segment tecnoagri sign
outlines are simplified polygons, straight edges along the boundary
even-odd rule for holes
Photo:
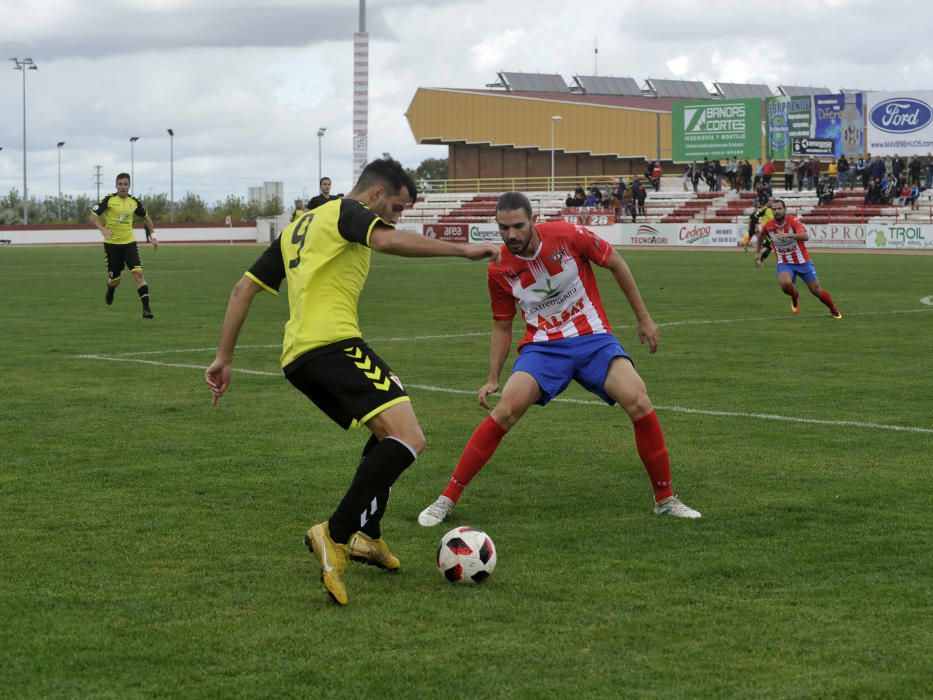
[[[762,101],[757,99],[745,100],[689,102],[676,102],[672,104],[672,154],[675,161],[699,161],[705,158],[713,159],[736,158],[758,158],[761,154],[761,129]]]

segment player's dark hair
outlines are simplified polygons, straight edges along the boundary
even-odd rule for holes
[[[771,200],[771,204],[781,203],[785,208],[786,210],[786,204],[783,199],[773,198]]]
[[[512,211],[520,209],[524,210],[530,219],[532,216],[532,206],[527,196],[520,192],[506,192],[499,197],[496,206],[496,214],[500,211]]]
[[[123,172],[125,173],[120,173],[116,176],[115,181],[115,182],[120,180],[121,179],[125,179],[129,181],[131,180],[130,175],[130,174]]]
[[[399,162],[391,158],[384,158],[375,160],[366,165],[359,178],[354,189],[359,190],[366,190],[378,184],[382,184],[390,195],[397,195],[404,186],[409,193],[413,203],[417,198],[417,187],[412,177]]]
[[[325,180],[331,182],[331,178],[327,176],[322,176],[319,182],[319,185],[322,185]]]

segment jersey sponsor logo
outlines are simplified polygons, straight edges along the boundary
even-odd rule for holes
[[[872,109],[869,115],[870,123],[880,130],[890,133],[907,133],[920,130],[928,125],[933,119],[933,110],[926,102],[913,98],[895,98],[881,102]]]
[[[549,299],[560,293],[561,289],[552,287],[551,278],[545,280],[546,284],[546,288],[531,288],[530,291],[542,295],[543,299]]]

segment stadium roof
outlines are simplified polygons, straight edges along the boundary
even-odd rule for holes
[[[778,89],[782,95],[790,97],[812,95],[827,94],[831,92],[827,87],[815,87],[789,86],[779,85]]]
[[[730,99],[765,98],[773,97],[772,91],[767,85],[761,84],[742,84],[736,83],[714,82],[714,86],[717,91],[723,98]]]
[[[636,81],[630,77],[594,76],[575,75],[573,78],[578,87],[586,94],[597,95],[636,96],[642,96],[643,92]]]
[[[702,81],[688,81],[647,78],[646,82],[654,94],[659,97],[666,97],[682,99],[711,99],[713,96],[706,87]]]
[[[509,91],[532,92],[548,92],[569,93],[570,89],[563,77],[558,74],[524,73],[512,72],[498,72],[499,82],[487,85],[487,87],[503,87]]]

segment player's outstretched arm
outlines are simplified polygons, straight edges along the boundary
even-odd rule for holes
[[[205,380],[213,394],[212,405],[216,405],[219,399],[226,391],[231,381],[233,356],[237,338],[248,314],[253,298],[262,290],[261,286],[245,275],[235,285],[230,296],[214,361],[205,371]]]
[[[660,331],[650,315],[643,301],[633,276],[628,266],[617,251],[613,250],[608,262],[604,265],[613,275],[617,283],[627,299],[636,318],[638,332],[640,340],[643,345],[647,343],[651,353],[656,352],[659,344]]]
[[[472,260],[480,260],[488,257],[494,262],[499,262],[500,246],[489,243],[458,243],[441,241],[412,233],[398,230],[384,226],[376,226],[370,236],[370,248],[385,253],[406,257],[462,257]]]
[[[506,320],[495,320],[490,342],[490,357],[489,370],[486,383],[478,391],[477,398],[480,405],[486,409],[490,408],[487,398],[490,394],[498,393],[500,387],[499,378],[506,359],[510,351],[512,335],[512,319]]]

